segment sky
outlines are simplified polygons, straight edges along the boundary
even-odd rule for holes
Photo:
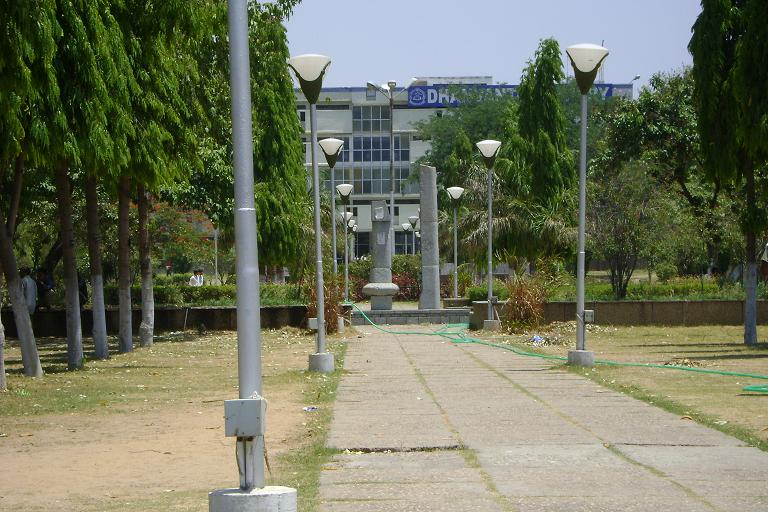
[[[692,25],[700,11],[700,0],[386,0],[302,0],[286,24],[291,55],[318,53],[330,56],[332,61],[323,86],[364,86],[368,80],[380,83],[395,79],[399,85],[406,85],[414,76],[492,76],[495,83],[517,84],[528,60],[533,58],[539,41],[548,37],[556,38],[564,51],[567,46],[578,43],[602,43],[611,52],[604,64],[605,82],[629,83],[635,75],[641,75],[635,86],[645,85],[652,74],[660,71],[669,72],[691,64],[691,57],[687,50]]]

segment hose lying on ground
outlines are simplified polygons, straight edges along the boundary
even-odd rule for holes
[[[522,356],[553,360],[567,361],[567,357],[529,352],[513,346],[493,343],[488,342],[467,336],[464,331],[468,328],[468,324],[447,324],[432,332],[406,331],[396,331],[382,327],[374,323],[358,305],[352,302],[345,302],[344,305],[349,305],[358,311],[369,324],[380,331],[391,334],[406,335],[438,336],[455,343],[467,343],[478,344],[510,351]],[[605,360],[595,360],[595,364],[610,366],[640,367],[686,371],[707,374],[768,380],[768,375],[698,368],[678,365],[665,365],[650,363],[630,363]],[[768,393],[768,385],[751,385],[743,387],[742,391]]]

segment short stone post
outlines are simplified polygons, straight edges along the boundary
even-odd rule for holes
[[[438,236],[438,219],[436,167],[420,165],[420,207],[422,280],[421,293],[419,301],[419,309],[440,309],[440,278]]]
[[[392,297],[399,292],[399,287],[392,282],[390,247],[389,241],[390,233],[390,217],[388,205],[385,201],[373,201],[371,205],[372,225],[372,249],[374,264],[370,277],[370,282],[363,287],[362,292],[371,297],[371,310],[392,310]]]

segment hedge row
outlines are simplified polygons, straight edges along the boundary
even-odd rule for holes
[[[216,285],[196,287],[184,285],[155,285],[153,289],[155,303],[161,305],[236,305],[236,285]],[[282,284],[262,283],[260,287],[261,305],[283,305],[302,304],[306,302],[301,295],[299,286],[294,284]],[[106,285],[104,289],[106,305],[118,305],[118,287],[114,285]],[[131,289],[132,304],[141,304],[141,287],[134,285]]]

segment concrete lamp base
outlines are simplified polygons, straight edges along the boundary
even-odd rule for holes
[[[334,354],[327,352],[323,353],[309,354],[309,371],[324,373],[332,373],[334,370]]]
[[[222,489],[209,493],[209,512],[297,512],[297,489],[279,486],[269,486],[255,489],[250,492],[246,492],[239,489]]]
[[[499,331],[501,328],[501,324],[499,320],[487,320],[487,319],[483,321],[483,330],[494,331]]]
[[[573,365],[587,367],[592,367],[595,365],[595,361],[594,352],[590,351],[582,350],[572,350],[568,352],[568,364]]]

